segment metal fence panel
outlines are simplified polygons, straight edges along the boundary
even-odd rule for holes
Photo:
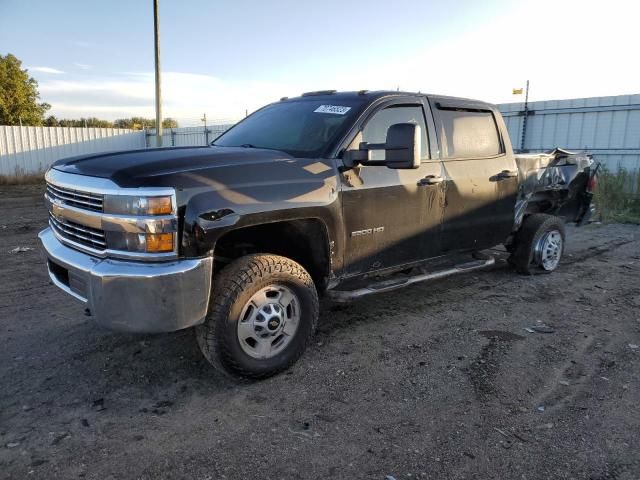
[[[556,147],[579,151],[586,150],[590,152],[610,170],[614,172],[622,168],[634,172],[640,172],[640,94],[533,102],[529,103],[529,109],[524,146],[524,150],[532,152],[549,150]],[[504,117],[514,148],[518,149],[522,137],[523,119],[523,103],[509,103],[498,106]]]
[[[0,126],[0,175],[17,175],[41,172],[58,159],[76,155],[137,148],[145,148],[145,132],[125,129],[97,128],[43,127]]]
[[[170,129],[163,129],[162,144],[164,147],[171,146],[204,146],[209,144],[220,135],[233,126],[233,124],[221,124],[217,125],[208,125],[205,130],[205,126],[199,127],[186,127]],[[147,130],[147,147],[156,147],[156,140],[155,129]]]

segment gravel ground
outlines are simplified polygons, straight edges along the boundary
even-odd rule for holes
[[[344,306],[324,305],[316,340],[296,366],[286,373],[259,383],[232,383],[217,376],[199,354],[191,331],[151,336],[118,335],[95,327],[73,300],[49,284],[36,236],[47,220],[39,186],[1,187],[0,199],[0,478],[179,479],[384,479],[388,475],[398,479],[639,479],[640,475],[640,227],[617,225],[596,225],[568,230],[568,253],[558,271],[551,275],[517,276],[501,261],[493,268],[372,297]],[[553,333],[530,333],[525,328],[543,324],[552,327]],[[33,250],[10,253],[17,246]]]

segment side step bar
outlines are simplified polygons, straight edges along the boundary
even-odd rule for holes
[[[448,269],[433,272],[423,273],[409,277],[397,279],[385,280],[358,289],[346,291],[336,290],[329,290],[326,295],[332,300],[338,302],[346,302],[371,294],[392,291],[415,283],[447,277],[459,273],[481,269],[495,264],[495,257],[489,257],[488,259],[476,260],[460,264]]]

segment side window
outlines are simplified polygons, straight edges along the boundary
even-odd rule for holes
[[[422,107],[417,105],[391,106],[378,111],[367,122],[362,132],[362,141],[370,143],[385,143],[387,131],[390,126],[397,123],[413,123],[419,125],[421,129],[421,158],[424,160],[429,158],[429,148],[427,138],[425,119]],[[384,160],[384,151],[375,150],[371,152],[371,158],[374,160]]]
[[[437,109],[437,127],[442,144],[443,156],[447,158],[473,158],[494,156],[503,153],[497,126],[493,114],[488,111],[481,111],[457,109]]]

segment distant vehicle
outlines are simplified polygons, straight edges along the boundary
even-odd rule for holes
[[[57,161],[46,174],[49,227],[40,233],[53,283],[82,302],[99,325],[130,332],[165,332],[195,327],[197,341],[206,359],[225,373],[261,379],[286,369],[302,355],[317,325],[320,294],[343,301],[490,265],[495,261],[479,251],[503,243],[511,254],[510,263],[523,274],[556,270],[565,246],[564,221],[583,223],[589,219],[597,169],[591,157],[558,150],[547,154],[515,156],[501,115],[493,105],[473,100],[402,92],[348,92],[322,91],[282,100],[258,110],[205,147],[164,148],[89,155]]]

